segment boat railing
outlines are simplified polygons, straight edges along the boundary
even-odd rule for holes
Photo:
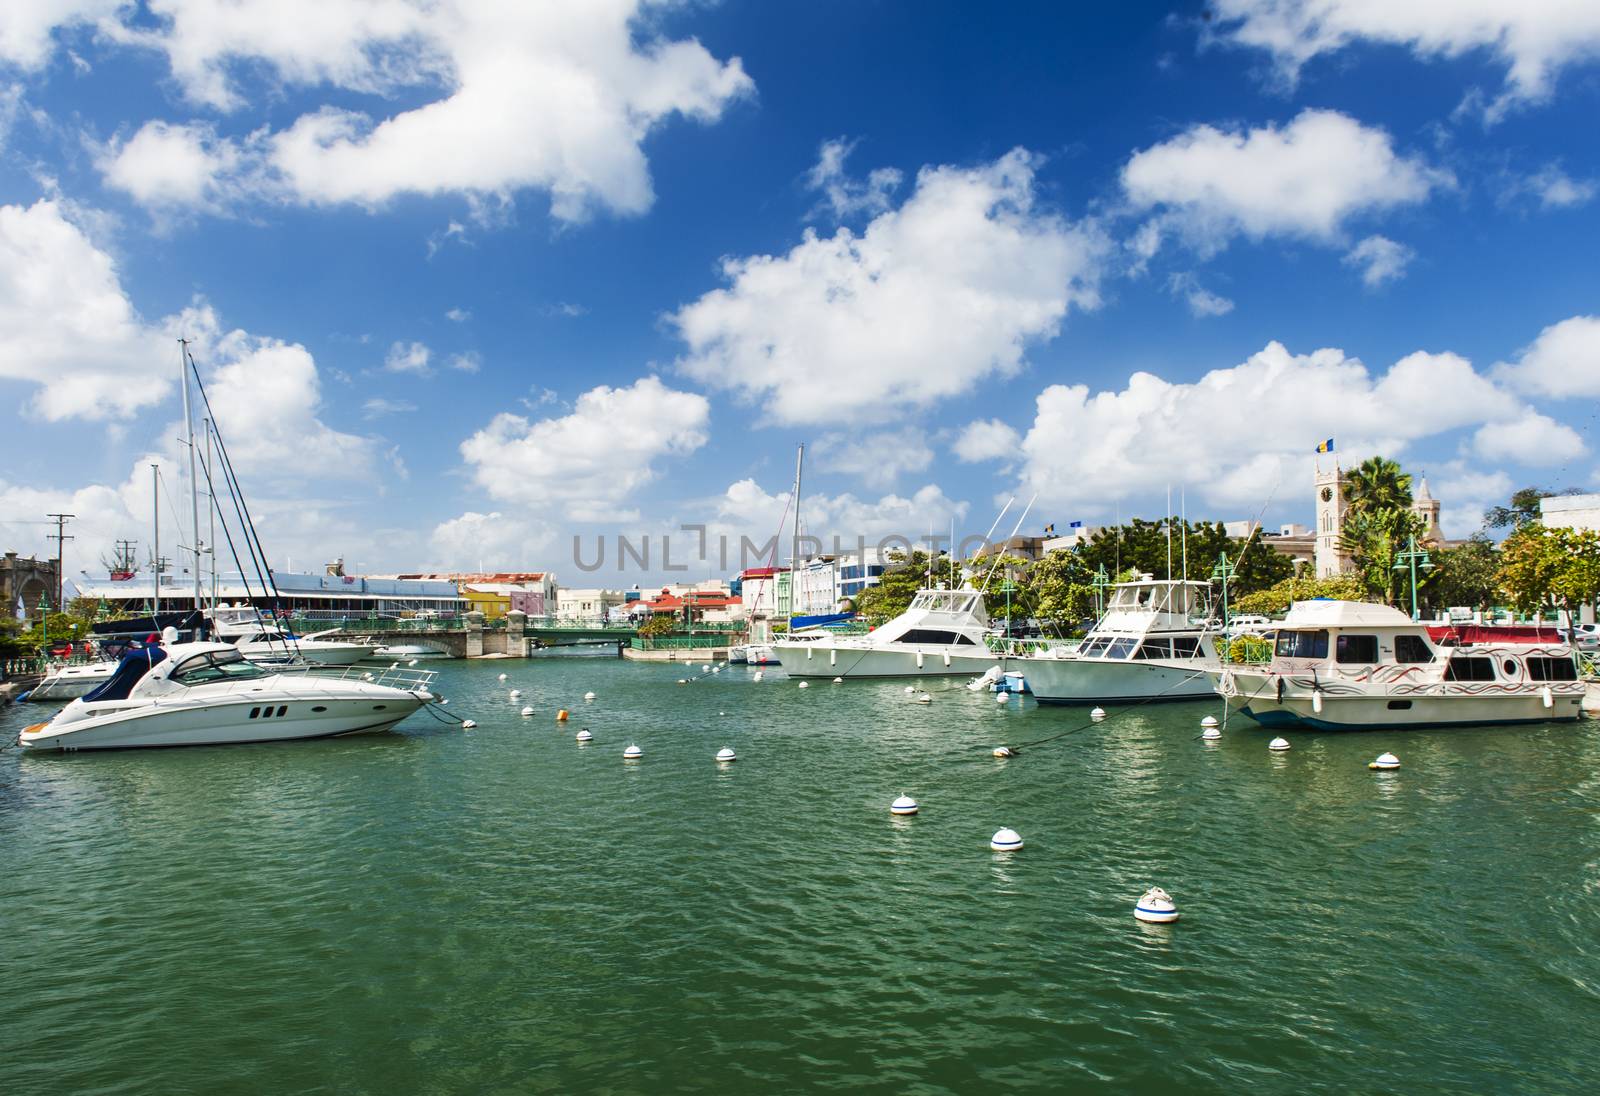
[[[1067,640],[1037,637],[1009,637],[992,635],[984,637],[986,644],[991,652],[998,655],[1020,657],[1038,655],[1057,649],[1070,650],[1080,645],[1081,640]]]
[[[312,664],[287,669],[279,672],[298,672],[322,680],[338,680],[361,681],[411,692],[431,689],[434,679],[438,676],[437,672],[401,666],[397,663],[386,667],[366,668],[359,666],[332,666]]]
[[[1230,640],[1218,638],[1217,649],[1220,661],[1228,663],[1250,665],[1265,665],[1273,660],[1274,644],[1271,639],[1246,633],[1239,635]]]

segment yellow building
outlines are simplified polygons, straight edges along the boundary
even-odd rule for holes
[[[492,620],[504,617],[511,607],[511,594],[513,590],[521,591],[522,587],[509,584],[489,583],[461,584],[459,588],[461,597],[466,601],[468,611],[477,611],[484,615],[485,620]]]

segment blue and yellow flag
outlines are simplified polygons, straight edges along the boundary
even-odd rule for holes
[[[1316,446],[1316,453],[1332,453],[1335,451],[1334,438],[1330,438]]]
[[[1044,533],[1046,535],[1050,535],[1054,534],[1055,528],[1054,522],[1045,526]]]

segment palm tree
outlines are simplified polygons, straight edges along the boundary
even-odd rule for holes
[[[1371,457],[1345,475],[1344,492],[1350,512],[1372,514],[1409,510],[1412,503],[1411,475],[1402,471],[1397,462],[1380,457]]]

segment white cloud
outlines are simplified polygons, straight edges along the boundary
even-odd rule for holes
[[[1193,315],[1198,318],[1221,316],[1233,311],[1234,302],[1203,287],[1192,272],[1179,272],[1171,275],[1168,280],[1168,289],[1175,295],[1182,297]]]
[[[1575,430],[1529,408],[1514,420],[1483,425],[1473,436],[1473,450],[1487,461],[1508,461],[1526,465],[1554,466],[1563,464],[1587,451]]]
[[[1600,185],[1594,179],[1576,179],[1568,175],[1559,163],[1550,163],[1537,172],[1523,177],[1511,176],[1502,187],[1500,199],[1504,205],[1523,197],[1535,199],[1543,210],[1571,208],[1586,204],[1600,192]]]
[[[846,174],[843,164],[855,147],[855,143],[837,139],[823,142],[819,150],[819,160],[807,174],[807,186],[822,193],[833,218],[840,221],[858,214],[879,214],[890,208],[891,193],[903,182],[903,175],[898,169],[882,168],[872,170],[865,181],[854,180]]]
[[[99,150],[96,162],[107,184],[123,191],[148,208],[189,207],[219,210],[236,184],[229,177],[238,169],[242,155],[234,144],[219,139],[211,126],[200,122],[177,126],[156,120],[145,125],[126,141],[113,140]]]
[[[548,551],[554,544],[554,533],[548,526],[527,517],[495,511],[487,513],[468,511],[459,516],[441,523],[431,532],[430,543],[439,567],[446,570],[459,570],[537,567],[548,565]]]
[[[1412,353],[1379,374],[1334,348],[1296,356],[1276,341],[1237,366],[1212,370],[1193,383],[1173,383],[1148,373],[1135,373],[1121,391],[1092,392],[1084,385],[1051,385],[1038,396],[1034,421],[1020,445],[1021,494],[1038,492],[1045,503],[1106,510],[1113,501],[1163,489],[1170,482],[1184,483],[1216,504],[1259,507],[1280,480],[1292,485],[1308,474],[1314,442],[1333,435],[1346,462],[1374,452],[1397,458],[1411,443],[1460,429],[1524,421],[1530,410],[1455,354]]]
[[[283,87],[356,91],[369,103],[380,97],[425,101],[378,119],[348,107],[350,96],[340,94],[276,132],[258,131],[243,142],[212,144],[212,157],[229,157],[229,185],[262,199],[316,205],[351,203],[375,208],[400,195],[462,195],[481,210],[503,206],[521,189],[548,192],[555,218],[580,222],[597,209],[637,215],[649,207],[654,195],[642,142],[673,115],[715,122],[729,103],[754,90],[738,59],[719,61],[694,39],[669,40],[655,33],[647,0],[590,0],[582,4],[509,4],[496,0],[233,0],[155,0],[155,23],[137,19],[132,6],[101,14],[96,25],[107,40],[162,52],[185,95],[200,107],[225,111],[264,106]],[[157,176],[170,178],[182,147],[169,140]],[[179,200],[176,186],[153,192],[166,200]]]
[[[421,376],[430,375],[431,349],[424,344],[416,341],[411,342],[395,341],[391,346],[385,358],[384,369],[390,372],[411,374]]]
[[[1497,470],[1487,471],[1471,467],[1462,461],[1448,462],[1441,470],[1443,476],[1429,489],[1441,502],[1441,523],[1448,537],[1463,538],[1482,530],[1482,514],[1492,506],[1504,504],[1514,490],[1514,482],[1505,472]]]
[[[760,407],[760,421],[786,424],[884,420],[968,391],[985,377],[1011,375],[1021,368],[1026,345],[1054,337],[1070,306],[1096,307],[1095,285],[1106,248],[1097,231],[1034,208],[1034,159],[1017,149],[991,164],[975,168],[925,167],[905,204],[877,216],[859,236],[844,227],[826,239],[810,231],[787,255],[724,259],[728,288],[711,291],[669,317],[689,347],[678,366],[691,378],[738,392]]]
[[[1369,289],[1375,289],[1404,276],[1406,268],[1415,257],[1414,249],[1380,235],[1372,235],[1362,240],[1343,257],[1342,261],[1345,265],[1361,268],[1363,284]]]
[[[953,445],[953,450],[959,460],[970,463],[996,459],[1008,460],[1017,456],[1021,442],[1021,435],[1012,427],[998,419],[973,421],[964,427]]]
[[[369,419],[380,417],[388,414],[409,413],[417,410],[417,405],[409,401],[403,400],[395,400],[379,397],[367,399],[363,404],[363,417]]]
[[[446,363],[449,368],[462,372],[471,373],[477,373],[481,367],[481,355],[476,351],[466,351],[453,354],[447,359]]]
[[[1600,316],[1574,316],[1543,329],[1533,343],[1522,351],[1514,363],[1502,363],[1496,367],[1496,377],[1518,389],[1550,397],[1600,397]]]
[[[869,487],[882,488],[891,486],[905,474],[923,471],[933,463],[934,454],[926,439],[926,431],[918,427],[907,427],[897,431],[874,431],[861,435],[827,434],[819,439],[814,450],[818,468],[856,477]]]
[[[936,536],[947,540],[952,519],[959,525],[967,517],[968,505],[947,497],[939,486],[928,484],[907,496],[890,493],[875,499],[863,499],[849,492],[833,496],[816,493],[802,495],[801,534],[815,539],[824,551],[855,549],[863,538],[870,547],[885,537],[898,536],[914,540],[921,547],[931,528]],[[770,494],[751,478],[733,483],[712,505],[713,515],[707,522],[708,540],[727,535],[731,551],[737,552],[741,536],[763,545],[773,535],[783,518],[790,498],[787,492]],[[787,530],[778,549],[780,558],[787,559],[790,550]]]
[[[1450,185],[1451,176],[1416,159],[1397,155],[1385,130],[1364,126],[1344,114],[1327,110],[1305,110],[1285,127],[1270,125],[1241,132],[1200,124],[1169,140],[1135,153],[1123,168],[1121,180],[1127,200],[1137,210],[1160,210],[1160,218],[1203,251],[1218,251],[1236,233],[1256,240],[1277,235],[1335,244],[1348,221],[1356,217],[1423,201],[1437,187]]]
[[[542,514],[559,508],[577,520],[613,520],[631,516],[622,505],[633,493],[657,477],[656,459],[690,453],[705,444],[710,405],[702,395],[669,389],[654,377],[646,377],[625,388],[599,386],[581,395],[570,415],[531,422],[525,417],[504,412],[460,445],[475,481],[496,500],[536,507]]]
[[[10,0],[0,6],[0,59],[26,69],[37,69],[47,61],[54,49],[53,34],[58,28],[91,25],[100,20],[112,17],[126,0]]]
[[[177,347],[159,328],[143,321],[124,292],[112,257],[95,244],[58,201],[40,201],[31,206],[0,205],[0,378],[34,383],[30,410],[51,422],[69,418],[123,419],[165,398],[177,369]]]
[[[456,323],[463,323],[471,319],[472,313],[466,309],[455,307],[448,310],[445,314],[447,319]]]
[[[1307,61],[1362,40],[1408,47],[1421,58],[1455,58],[1476,50],[1486,50],[1507,66],[1507,85],[1489,111],[1492,120],[1514,104],[1548,99],[1560,69],[1600,53],[1600,6],[1581,0],[1412,0],[1396,3],[1371,0],[1212,0],[1222,38],[1271,52],[1283,75],[1292,81]]]

